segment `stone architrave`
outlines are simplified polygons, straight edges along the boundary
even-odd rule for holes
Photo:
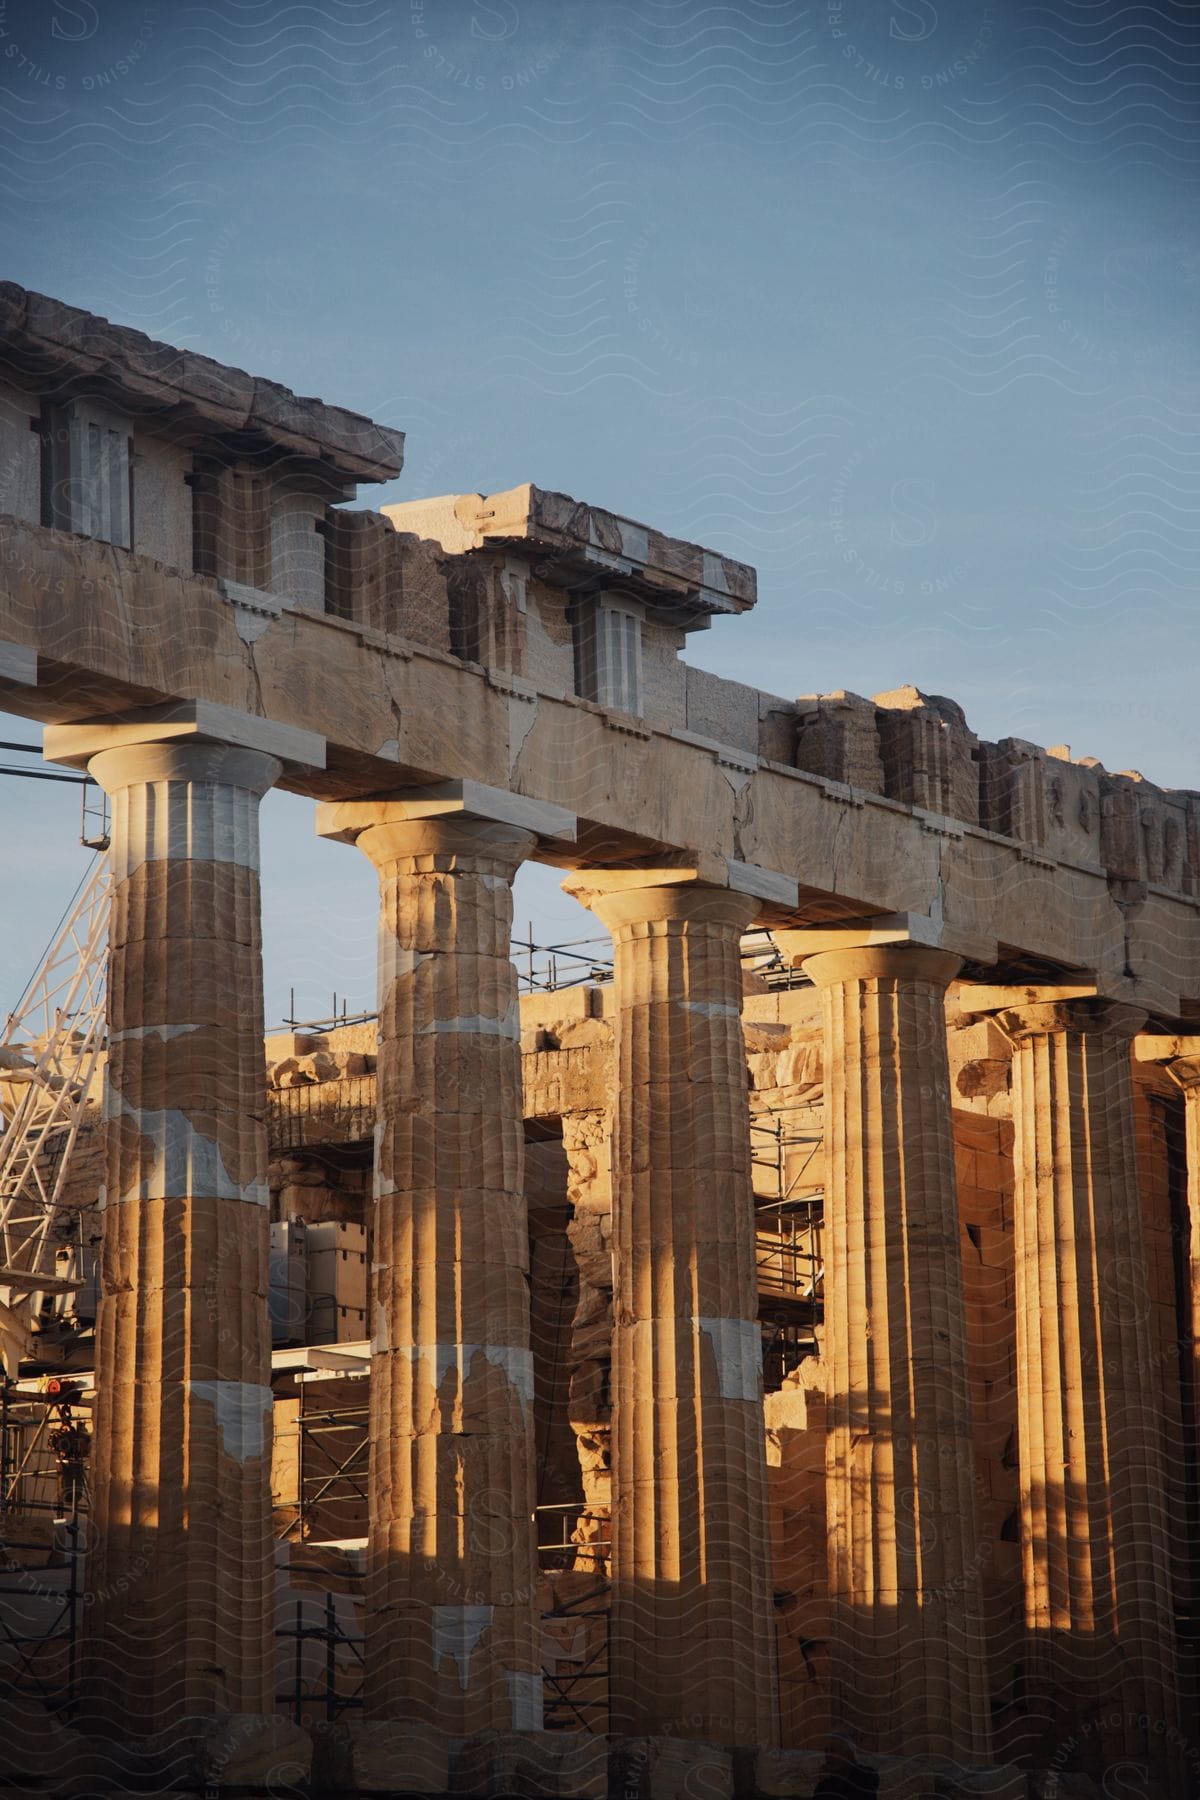
[[[1190,1319],[1189,1341],[1192,1354],[1191,1392],[1196,1401],[1200,1403],[1200,1037],[1141,1034],[1135,1039],[1134,1052],[1138,1061],[1163,1064],[1184,1098],[1188,1223],[1188,1311]],[[1196,1442],[1200,1446],[1200,1417],[1196,1418],[1193,1429],[1198,1431]]]

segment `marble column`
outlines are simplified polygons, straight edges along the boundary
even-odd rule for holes
[[[734,1745],[767,1746],[777,1741],[776,1651],[771,1578],[746,1061],[742,1036],[740,939],[761,904],[743,895],[693,884],[637,887],[635,874],[615,876],[607,893],[602,874],[585,871],[568,885],[610,929],[615,947],[617,1086],[612,1164],[614,1217],[613,1574],[610,1662],[611,1730],[620,1735],[662,1734]]]
[[[378,870],[380,885],[378,1107],[375,1202],[365,1700],[368,1718],[422,1720],[457,1738],[482,1730],[540,1729],[542,1719],[540,1635],[535,1606],[533,1372],[529,1330],[528,1245],[517,981],[510,955],[513,875],[537,842],[532,831],[462,815],[416,820],[400,799],[330,808]]]
[[[1163,1065],[1184,1099],[1187,1216],[1186,1241],[1183,1251],[1186,1368],[1182,1371],[1185,1405],[1191,1400],[1193,1442],[1200,1446],[1200,1332],[1200,1036],[1174,1036],[1144,1033],[1135,1038],[1134,1050],[1137,1061]]]
[[[1182,1094],[1185,1120],[1186,1218],[1180,1221],[1182,1242],[1175,1246],[1176,1277],[1179,1284],[1179,1383],[1182,1436],[1174,1470],[1181,1495],[1182,1542],[1176,1545],[1176,1610],[1178,1621],[1178,1681],[1181,1713],[1200,1717],[1200,1036],[1170,1039],[1170,1055],[1162,1055],[1163,1037],[1141,1035],[1134,1045],[1140,1059],[1166,1062],[1169,1075]]]
[[[121,1735],[145,1736],[215,1712],[264,1715],[274,1711],[274,1572],[270,1529],[271,1346],[267,1307],[268,1209],[258,851],[258,801],[280,773],[280,761],[256,750],[193,741],[109,749],[91,757],[87,767],[111,798],[112,905],[108,987],[108,1058],[104,1107],[107,1150],[89,1556],[87,1561],[83,1694],[91,1722]]]
[[[997,1012],[998,1022],[1013,1042],[1016,1179],[1015,1260],[1022,1558],[1027,1642],[1025,1685],[1029,1706],[1061,1734],[1062,1723],[1097,1720],[1093,1734],[1107,1759],[1132,1758],[1157,1766],[1177,1712],[1171,1566],[1158,1389],[1138,1181],[1129,1040],[1146,1018],[1138,1009],[1098,998],[1024,1004]]]
[[[941,1755],[968,1764],[988,1761],[990,1720],[975,1499],[975,1478],[945,1015],[946,990],[960,959],[939,949],[894,945],[829,950],[806,958],[802,967],[822,992],[825,1042],[826,1176],[824,1286],[831,1693],[834,1722],[862,1748],[893,1754]]]

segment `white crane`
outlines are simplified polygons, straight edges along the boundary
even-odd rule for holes
[[[111,881],[109,860],[101,854],[92,865],[39,968],[7,1022],[0,1043],[0,1360],[13,1376],[33,1331],[50,1322],[55,1308],[84,1281],[78,1210],[64,1207],[63,1196],[72,1152],[95,1082],[104,1045],[106,960]]]

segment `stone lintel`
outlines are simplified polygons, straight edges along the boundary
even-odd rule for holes
[[[1200,1092],[1200,1036],[1139,1033],[1133,1040],[1134,1060],[1141,1063],[1164,1066],[1167,1074],[1175,1085],[1184,1092],[1194,1097]]]
[[[9,641],[0,641],[0,680],[24,686],[36,686],[38,681],[37,654],[33,647],[13,643]]]
[[[1143,1033],[1135,1037],[1133,1047],[1135,1060],[1144,1063],[1169,1064],[1179,1060],[1189,1060],[1200,1059],[1200,1036],[1174,1035]]]
[[[946,926],[942,919],[906,912],[845,921],[831,921],[774,934],[776,943],[786,960],[797,966],[807,958],[824,952],[906,945],[944,950],[976,962],[993,962],[998,952],[996,943]]]
[[[967,1016],[988,1014],[1034,1006],[1045,1006],[1101,997],[1097,983],[1084,981],[1079,983],[1003,985],[973,985],[961,995],[961,1010]]]
[[[743,894],[763,901],[765,906],[792,913],[799,904],[798,881],[784,874],[710,852],[703,851],[678,861],[666,858],[647,866],[629,864],[605,868],[579,868],[562,885],[571,895],[605,895],[656,887],[698,885]]]
[[[142,745],[195,742],[237,746],[277,757],[282,763],[323,770],[326,759],[326,741],[323,736],[202,699],[173,702],[84,722],[46,725],[44,735],[44,760],[84,769],[92,757],[106,751]]]
[[[732,891],[746,894],[790,911],[797,907],[799,902],[799,888],[796,879],[774,871],[733,859],[728,859],[726,864],[728,875],[728,886]]]
[[[497,823],[536,833],[539,838],[574,842],[576,834],[576,816],[567,809],[467,779],[456,779],[420,787],[400,789],[388,796],[318,803],[315,828],[319,836],[351,844],[370,826],[460,818]]]

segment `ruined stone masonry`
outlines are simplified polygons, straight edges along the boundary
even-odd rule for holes
[[[112,889],[104,1079],[87,1098],[57,1228],[99,1278],[50,1287],[2,1404],[0,1793],[407,1794],[766,1800],[822,1794],[1185,1799],[1200,1772],[1200,798],[1015,738],[982,743],[955,702],[913,688],[781,698],[689,666],[686,635],[755,604],[751,568],[534,485],[346,511],[360,484],[398,475],[403,435],[7,284],[0,285],[0,701],[44,726],[47,759],[91,774],[109,798]],[[379,877],[378,998],[371,1017],[263,1035],[257,819],[272,786],[312,797],[317,831],[363,852]],[[510,950],[513,877],[528,859],[552,865],[590,913],[597,958],[579,985],[520,993]],[[40,1430],[65,1387],[89,1438]],[[29,1281],[0,1267],[0,1298]]]

